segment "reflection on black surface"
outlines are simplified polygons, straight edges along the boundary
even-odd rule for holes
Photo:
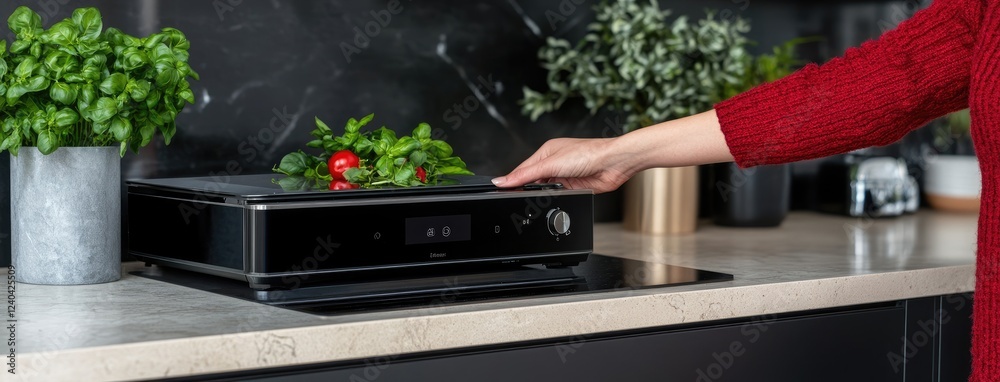
[[[427,273],[405,278],[397,277],[351,283],[330,283],[287,290],[258,291],[249,288],[247,283],[208,275],[160,267],[149,267],[133,274],[228,296],[303,312],[326,315],[408,309],[433,308],[477,302],[489,302],[506,300],[670,286],[732,280],[732,275],[690,268],[625,259],[592,254],[587,261],[577,266],[561,268],[546,268],[542,266],[527,266],[462,273]]]

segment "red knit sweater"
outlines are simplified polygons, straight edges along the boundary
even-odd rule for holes
[[[869,41],[822,65],[811,64],[781,80],[763,85],[716,105],[716,111],[731,152],[741,167],[791,162],[843,153],[862,148],[893,143],[912,130],[948,113],[970,107],[973,137],[982,172],[982,200],[979,221],[975,295],[973,304],[972,381],[1000,381],[1000,226],[1000,0],[936,0],[932,5],[877,39]]]

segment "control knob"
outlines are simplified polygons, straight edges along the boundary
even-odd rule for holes
[[[570,230],[571,220],[569,214],[564,211],[557,208],[549,211],[546,216],[550,233],[557,236],[566,234]]]

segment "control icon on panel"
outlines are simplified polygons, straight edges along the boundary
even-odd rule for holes
[[[451,230],[449,226],[444,226],[441,232],[444,237],[449,237],[451,233]]]
[[[435,235],[435,229],[433,228],[429,228],[426,232],[426,236],[429,237],[434,237]]]
[[[381,234],[380,232],[376,232],[373,236],[373,237],[375,240],[379,240],[381,238]]]
[[[498,225],[497,224],[494,228],[494,232],[497,234],[501,233],[500,232],[500,226]]]

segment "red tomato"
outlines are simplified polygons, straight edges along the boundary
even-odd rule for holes
[[[349,169],[359,167],[360,163],[360,160],[358,156],[349,150],[342,150],[333,154],[328,161],[328,169],[334,180],[346,180],[343,174]]]
[[[421,167],[417,167],[416,170],[416,175],[419,180],[424,183],[426,183],[426,171],[425,169]]]
[[[329,190],[335,190],[356,189],[360,187],[356,184],[350,183],[344,180],[335,180],[330,183]]]

